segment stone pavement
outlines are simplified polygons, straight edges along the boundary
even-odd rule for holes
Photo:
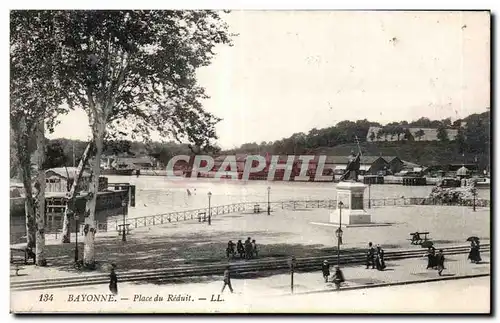
[[[172,283],[159,284],[145,283],[119,283],[119,293],[117,303],[108,303],[68,302],[69,295],[109,293],[108,285],[96,285],[54,289],[26,291],[11,291],[11,308],[22,310],[82,312],[119,312],[130,311],[142,313],[161,312],[257,312],[261,311],[274,312],[348,312],[433,311],[440,312],[446,304],[446,311],[454,312],[458,310],[466,312],[473,311],[488,311],[488,306],[490,277],[474,278],[456,280],[453,278],[482,274],[490,274],[489,253],[482,253],[483,264],[471,264],[466,260],[467,254],[448,256],[443,278],[452,280],[413,285],[384,287],[370,289],[350,290],[349,287],[367,287],[387,283],[396,284],[404,282],[414,282],[440,278],[435,270],[426,270],[426,258],[416,258],[387,262],[387,269],[381,272],[360,266],[342,268],[348,283],[339,291],[335,291],[332,283],[324,283],[320,270],[310,273],[294,273],[294,296],[290,295],[290,274],[278,274],[265,277],[240,279],[232,278],[233,295],[227,289],[221,294],[222,276],[207,277],[203,280],[196,278],[178,284]],[[133,299],[139,295],[149,297],[162,296],[165,300],[171,295],[191,296],[192,302],[138,302]],[[36,300],[43,294],[54,294],[54,304],[41,303]],[[469,308],[465,306],[469,302],[464,302],[469,291],[474,294],[474,302],[477,306]],[[224,301],[216,303],[209,300],[218,298]],[[409,296],[407,290],[416,293]],[[418,306],[415,302],[422,302],[422,307]],[[456,302],[462,300],[458,308]],[[450,287],[453,292],[446,292]],[[413,297],[411,301],[407,297]]]
[[[307,210],[277,210],[270,216],[263,214],[233,214],[220,216],[213,219],[211,226],[195,221],[172,223],[151,227],[134,228],[124,243],[116,231],[100,232],[96,235],[95,252],[98,263],[116,263],[118,269],[137,270],[146,270],[185,265],[204,265],[224,261],[228,240],[235,242],[240,239],[245,240],[248,236],[256,240],[259,247],[259,256],[263,258],[296,256],[297,258],[330,255],[336,253],[335,227],[320,226],[311,223],[328,221],[330,209],[309,209]],[[345,228],[344,232],[342,250],[358,250],[364,252],[368,241],[381,245],[386,251],[408,249],[421,247],[409,245],[410,232],[421,231],[428,231],[437,248],[455,245],[467,245],[466,238],[472,235],[480,237],[483,244],[489,243],[490,219],[490,210],[482,209],[475,212],[465,207],[429,206],[408,206],[377,208],[371,209],[372,221],[379,223],[389,223],[390,226]],[[46,256],[50,267],[65,271],[66,275],[73,271],[74,243],[61,245],[54,237],[48,237]],[[83,240],[79,239],[80,260],[83,253]]]
[[[426,269],[427,257],[400,260],[386,261],[387,268],[382,272],[375,269],[365,269],[365,266],[351,266],[341,267],[347,282],[342,287],[356,287],[376,285],[381,284],[407,282],[439,278],[437,271],[432,269]],[[242,278],[233,278],[233,287],[237,292],[264,295],[281,295],[290,293],[291,278],[289,274],[282,271],[272,274],[268,272],[249,274]],[[201,290],[212,293],[217,292],[221,287],[222,271],[220,276],[195,277],[184,278],[175,283],[170,282],[153,284],[146,282],[129,282],[121,284],[122,288],[128,288],[135,289],[146,286],[157,286],[161,288],[175,288],[179,292],[188,293],[193,290]],[[467,254],[446,256],[445,269],[442,277],[447,278],[490,273],[490,254],[483,251],[481,255],[483,261],[479,264],[471,264],[467,259]],[[294,293],[302,293],[333,290],[335,284],[324,282],[320,268],[314,272],[294,272]],[[92,285],[84,288],[105,291],[108,287],[104,285]],[[21,281],[22,277],[11,276],[11,281]],[[43,277],[30,277],[30,279],[42,279]],[[81,287],[72,287],[67,290],[83,288]],[[47,278],[54,278],[56,275],[48,275]],[[117,270],[118,278],[121,272]]]

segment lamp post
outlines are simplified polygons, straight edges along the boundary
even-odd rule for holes
[[[293,295],[294,283],[294,269],[296,265],[296,259],[293,255],[289,260],[290,271],[291,277],[291,292]]]
[[[122,206],[123,210],[122,209],[123,215],[123,220],[122,237],[122,241],[125,242],[126,242],[126,223],[127,207],[127,203],[124,199],[122,202]]]
[[[79,262],[78,261],[79,256],[78,245],[78,239],[79,217],[76,213],[72,213],[74,214],[75,224],[75,253],[74,257],[75,259],[75,263]]]
[[[270,203],[270,195],[271,187],[267,187],[268,195],[268,201],[267,214],[270,215],[270,208],[271,210]]]
[[[368,194],[369,198],[368,203],[368,207],[370,210],[371,206],[371,182],[369,182],[368,185]]]
[[[477,195],[476,187],[474,186],[472,191],[473,199],[473,212],[477,211],[476,210],[476,193]]]
[[[338,242],[337,247],[337,265],[340,269],[340,246],[342,242],[342,236],[343,232],[341,228],[342,222],[342,208],[343,204],[341,200],[338,204],[339,210],[339,227],[336,231],[337,241]]]
[[[211,199],[212,193],[210,192],[208,192],[208,221],[208,225],[211,225]]]

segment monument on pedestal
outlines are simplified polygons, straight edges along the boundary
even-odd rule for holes
[[[345,173],[341,176],[340,183],[336,186],[337,192],[337,206],[340,201],[344,204],[341,209],[337,207],[330,215],[330,223],[342,224],[347,226],[350,225],[356,225],[371,224],[371,215],[365,211],[363,201],[366,185],[357,181],[359,173],[361,152],[360,154],[360,150],[356,156],[352,151]],[[343,219],[339,219],[341,215]]]

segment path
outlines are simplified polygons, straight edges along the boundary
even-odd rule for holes
[[[331,283],[325,284],[319,271],[311,273],[295,273],[295,296],[291,297],[285,296],[290,294],[290,274],[284,274],[255,278],[233,279],[233,287],[236,293],[231,295],[227,290],[222,297],[225,302],[209,302],[213,294],[216,299],[222,285],[221,276],[205,278],[201,280],[190,279],[179,284],[141,284],[125,283],[119,284],[119,297],[128,299],[110,303],[67,303],[70,294],[86,293],[88,294],[109,293],[108,285],[100,285],[62,289],[44,290],[45,294],[54,294],[56,305],[36,301],[42,291],[11,291],[11,307],[18,310],[28,309],[44,311],[55,306],[60,310],[83,311],[122,311],[126,310],[167,312],[186,311],[204,312],[223,311],[236,311],[241,312],[267,310],[288,311],[374,311],[373,304],[380,304],[382,311],[387,310],[387,305],[377,295],[378,288],[349,291],[341,291],[342,301],[336,304],[333,299],[339,299]],[[348,287],[372,286],[376,284],[408,282],[439,278],[435,270],[425,270],[426,258],[419,258],[388,262],[386,271],[366,270],[364,266],[348,267],[343,269]],[[404,302],[389,298],[384,300],[402,310],[420,309],[425,311],[425,306],[440,308],[439,302],[449,299],[458,299],[457,295],[445,291],[440,287],[433,289],[417,288],[424,307],[418,307],[415,303],[419,297],[408,294]],[[466,255],[449,256],[446,265],[447,269],[444,273],[446,279],[469,275],[490,274],[489,254],[482,254],[484,263],[476,265],[466,261]],[[146,297],[159,295],[167,299],[169,294],[182,295],[190,295],[196,301],[186,302],[133,302],[134,295],[140,294]],[[486,298],[489,297],[489,288],[486,283],[482,283],[474,298],[472,307],[457,307],[466,311],[479,304],[484,308]],[[351,307],[345,307],[350,303],[344,300],[344,296],[356,299],[353,295],[367,295],[363,301],[351,303]],[[448,280],[439,286],[470,286],[470,283]],[[306,292],[324,292],[315,296],[300,294]],[[465,304],[472,301],[461,292],[460,297],[469,300]],[[303,303],[307,299],[319,301],[311,303]],[[480,281],[489,283],[489,276]],[[453,306],[454,302],[448,302],[446,306]],[[204,297],[208,300],[198,300]],[[283,300],[292,298],[289,302]],[[312,307],[305,308],[306,304]]]

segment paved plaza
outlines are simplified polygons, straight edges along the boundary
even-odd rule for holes
[[[232,283],[235,293],[231,295],[227,289],[221,296],[224,302],[211,302],[198,299],[217,297],[222,286],[222,276],[189,278],[181,284],[124,283],[119,284],[119,293],[120,301],[103,305],[83,303],[65,303],[70,294],[92,294],[109,292],[107,284],[43,290],[44,293],[53,293],[62,304],[59,308],[71,307],[71,311],[120,311],[127,307],[135,311],[179,312],[188,311],[203,312],[226,311],[272,311],[278,308],[282,311],[346,312],[381,311],[413,311],[424,312],[439,309],[443,311],[487,311],[489,307],[489,276],[479,278],[455,279],[464,276],[486,275],[490,273],[490,259],[488,253],[482,253],[483,262],[479,264],[471,264],[466,260],[467,254],[447,256],[446,269],[440,278],[435,270],[426,269],[426,258],[416,258],[387,262],[387,269],[383,271],[367,269],[363,266],[342,267],[347,282],[343,288],[372,287],[390,283],[396,286],[336,292],[332,283],[324,283],[319,267],[316,272],[295,272],[294,277],[294,296],[290,296],[290,275],[286,273],[265,277],[233,278]],[[197,301],[186,303],[165,303],[157,304],[153,302],[143,303],[132,302],[134,296],[139,294],[146,296],[191,295]],[[40,291],[14,291],[12,293],[13,308],[25,309],[28,301],[39,296]],[[441,283],[428,283],[401,287],[397,286],[403,282],[409,283],[413,282],[438,279],[445,278]],[[30,306],[35,310],[43,310],[45,305],[34,301]],[[463,302],[468,298],[469,292],[477,292],[473,302]],[[130,300],[120,300],[126,297]]]
[[[286,257],[293,255],[297,257],[336,255],[336,240],[334,236],[334,227],[315,225],[314,222],[327,221],[330,210],[324,209],[308,209],[306,210],[275,210],[272,215],[247,213],[220,215],[214,218],[211,226],[195,221],[171,223],[158,226],[133,229],[126,242],[122,242],[116,231],[99,232],[96,237],[96,253],[100,271],[108,272],[108,264],[115,263],[120,271],[135,270],[145,270],[185,265],[201,265],[225,261],[225,250],[228,240],[235,242],[239,239],[245,240],[249,236],[257,240],[259,251],[259,258]],[[478,209],[477,213],[466,207],[444,206],[435,207],[426,206],[408,206],[404,207],[383,207],[371,209],[372,222],[389,223],[389,226],[352,228],[345,228],[342,250],[356,251],[364,251],[368,240],[380,245],[386,250],[421,248],[408,243],[409,233],[416,231],[428,231],[436,246],[466,245],[465,238],[471,235],[480,236],[482,243],[489,243],[489,209]],[[73,266],[74,252],[74,243],[62,245],[58,240],[48,238],[47,243],[48,267],[42,268],[27,266],[23,276],[10,278],[13,280],[65,276],[77,274]],[[79,252],[83,251],[82,243]],[[244,261],[237,259],[232,262]]]

